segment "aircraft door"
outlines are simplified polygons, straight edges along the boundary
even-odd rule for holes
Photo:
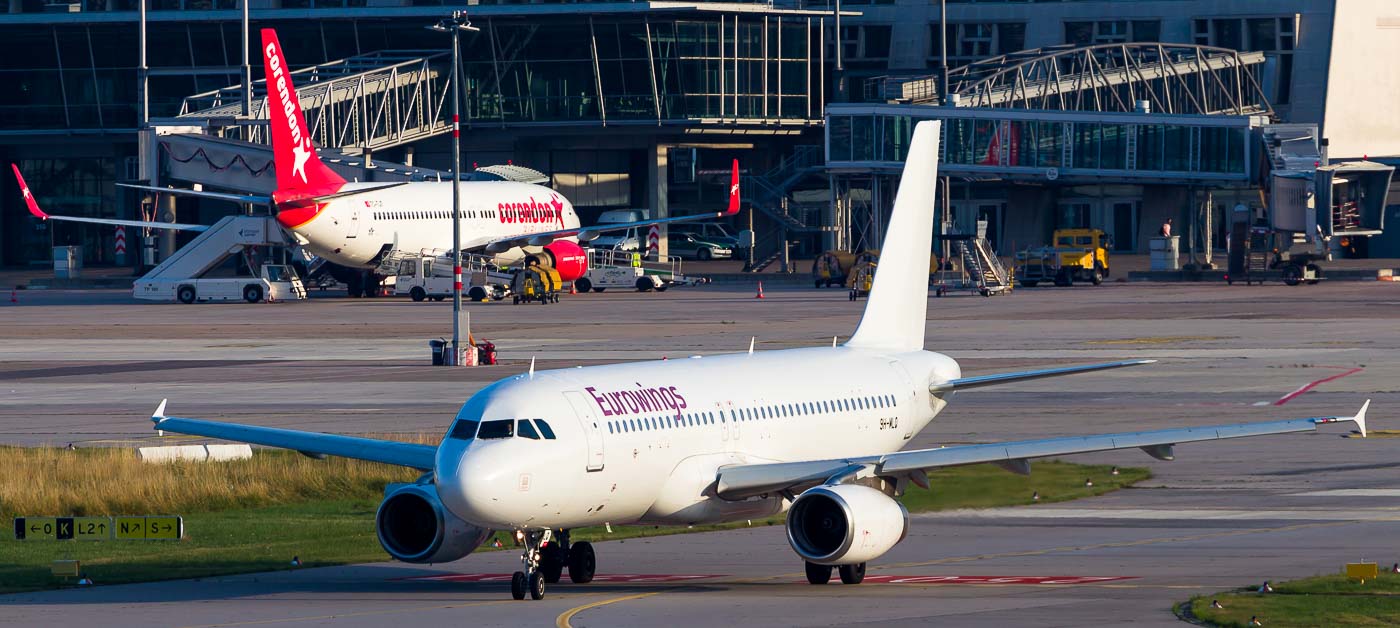
[[[913,385],[908,373],[904,367],[897,361],[891,361],[890,364],[892,370],[896,373],[898,383],[903,386],[906,390],[913,391]],[[895,416],[897,420],[901,418],[906,420],[899,421],[904,429],[903,439],[908,440],[912,438],[915,421],[910,417],[901,417]],[[900,398],[904,397],[901,393]]]
[[[604,467],[604,442],[598,416],[596,411],[583,394],[576,391],[565,391],[564,396],[572,408],[585,434],[587,449],[587,460],[586,467],[587,471],[601,471]]]

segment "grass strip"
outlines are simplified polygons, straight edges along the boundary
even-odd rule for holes
[[[1198,618],[1219,626],[1246,628],[1252,618],[1257,618],[1262,625],[1272,627],[1372,627],[1400,625],[1400,574],[1382,573],[1378,579],[1361,583],[1353,581],[1340,574],[1319,576],[1272,585],[1273,593],[1257,593],[1257,585],[1211,596],[1198,596],[1190,599],[1191,611]],[[1223,608],[1212,608],[1213,601],[1218,601]]]

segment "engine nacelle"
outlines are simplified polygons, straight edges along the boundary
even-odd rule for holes
[[[436,563],[456,560],[472,552],[488,538],[492,531],[469,524],[456,517],[442,504],[433,485],[423,484],[410,484],[391,489],[376,513],[376,530],[381,546],[395,559],[409,563]]]
[[[583,277],[589,269],[587,254],[581,246],[570,240],[556,240],[543,247],[541,252],[527,256],[526,265],[540,264],[552,267],[558,272],[562,281],[571,281]]]
[[[866,562],[882,555],[906,537],[909,523],[908,513],[902,504],[878,490],[860,484],[819,485],[804,492],[792,503],[786,522],[789,542],[794,551],[805,560],[821,565],[846,565]]]

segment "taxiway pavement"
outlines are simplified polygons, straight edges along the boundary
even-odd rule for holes
[[[1132,489],[1076,503],[916,515],[909,539],[869,567],[883,582],[858,586],[807,586],[780,527],[600,543],[599,570],[614,581],[553,587],[541,602],[511,602],[504,583],[414,577],[509,573],[519,565],[514,552],[485,553],[429,568],[387,563],[211,579],[0,596],[0,622],[143,626],[469,623],[473,625],[880,625],[1061,626],[1127,622],[1172,625],[1171,605],[1198,593],[1328,572],[1359,559],[1396,562],[1400,551],[1390,540],[1400,531],[1400,440],[1343,438],[1346,428],[1329,425],[1317,433],[1181,446],[1175,462],[1158,462],[1134,450],[1074,457],[1078,461],[1150,467],[1155,477]],[[494,379],[521,372],[533,356],[543,368],[746,350],[751,335],[761,350],[822,344],[851,333],[862,307],[837,290],[769,289],[763,301],[735,288],[712,286],[655,294],[613,293],[578,295],[551,306],[471,305],[473,335],[498,343],[504,363],[495,368],[451,369],[427,366],[427,341],[449,330],[448,304],[336,299],[269,305],[152,305],[112,292],[27,292],[18,306],[0,306],[0,443],[103,444],[152,441],[148,414],[162,397],[180,415],[347,433],[441,430],[463,399]],[[1400,285],[1377,282],[1296,287],[1160,284],[1021,290],[1008,297],[931,297],[927,347],[956,356],[967,374],[1129,357],[1162,359],[1153,366],[963,393],[910,447],[1349,413],[1372,397],[1371,430],[1396,429]],[[841,374],[810,373],[815,382]]]

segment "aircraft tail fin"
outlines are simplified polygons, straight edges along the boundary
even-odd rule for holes
[[[916,125],[881,251],[878,266],[864,314],[847,346],[894,351],[923,350],[927,311],[929,272],[933,237],[940,126],[940,121],[923,121]]]
[[[323,193],[338,189],[346,181],[320,160],[312,143],[310,134],[281,45],[274,29],[262,29],[261,32],[272,143],[279,196],[288,196],[287,192],[304,191],[314,193]]]

